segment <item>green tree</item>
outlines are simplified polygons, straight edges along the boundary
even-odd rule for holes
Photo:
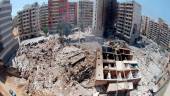
[[[43,28],[43,31],[45,35],[46,37],[48,33],[48,27],[47,26]]]

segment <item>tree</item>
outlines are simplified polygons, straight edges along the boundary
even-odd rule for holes
[[[71,35],[71,30],[72,28],[70,24],[65,22],[62,22],[58,24],[57,27],[57,33],[59,34],[60,38],[59,39],[61,44],[65,43],[64,42],[64,34],[67,38],[70,33]]]
[[[47,26],[43,28],[43,31],[45,35],[46,37],[48,33],[48,27]]]

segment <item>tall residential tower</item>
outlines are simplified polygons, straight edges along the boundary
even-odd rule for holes
[[[44,30],[44,28],[48,28],[48,4],[43,4],[42,6],[41,4],[40,11],[40,18],[41,30]]]
[[[82,27],[80,28],[92,27],[93,19],[93,1],[87,0],[80,0],[78,3],[78,26]]]
[[[12,11],[11,7],[10,0],[0,0],[0,65],[2,65],[9,66],[7,65],[12,56],[16,51],[17,47],[18,49],[18,44],[16,40],[13,39],[12,32],[12,20],[11,11]]]
[[[78,7],[77,2],[69,2],[69,19],[68,17],[69,21],[68,21],[73,27],[77,26],[77,12],[78,14],[77,9],[78,11],[77,7],[77,5]]]
[[[100,36],[100,37],[104,36],[105,37],[110,37],[107,35],[112,35],[112,34],[114,31],[114,25],[116,24],[114,24],[116,16],[117,2],[117,0],[95,0],[94,5],[93,24],[93,32],[96,36]]]
[[[22,11],[18,12],[18,21],[19,31],[20,39],[22,40],[31,39],[31,38],[39,36],[40,32],[39,34],[40,30],[40,24],[39,7],[38,3],[35,3],[31,5],[26,5]]]
[[[57,32],[57,28],[58,24],[64,22],[68,22],[68,16],[69,18],[68,14],[69,16],[68,12],[69,6],[68,0],[48,0],[48,25],[49,31],[51,34],[55,34]]]
[[[127,2],[119,3],[118,6],[118,13],[116,23],[116,32],[118,35],[116,36],[118,36],[126,41],[131,44],[133,44],[138,40],[140,36],[141,22],[141,5],[134,1],[129,1]]]

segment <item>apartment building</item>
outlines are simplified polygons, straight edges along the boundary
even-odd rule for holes
[[[159,38],[158,43],[158,44],[164,47],[169,47],[170,40],[169,33],[170,35],[169,31],[168,24],[164,23],[166,22],[164,21],[160,18],[158,20],[160,31],[159,35],[158,36],[158,40]]]
[[[118,14],[116,22],[116,32],[118,35],[116,36],[118,36],[126,41],[130,44],[134,44],[139,39],[141,26],[141,5],[134,1],[126,1],[128,2],[119,3],[118,6]]]
[[[127,95],[129,92],[130,91],[134,89],[134,86],[138,86],[137,85],[141,79],[141,75],[139,69],[138,62],[133,60],[133,56],[131,53],[130,49],[126,48],[127,47],[118,48],[114,48],[109,45],[105,46],[104,45],[101,49],[97,50],[97,54],[96,69],[96,80],[95,85],[98,86],[106,86],[106,92],[109,93],[114,93]]]
[[[23,10],[18,12],[18,26],[19,30],[20,40],[24,40],[33,38],[39,36],[40,26],[39,11],[39,7],[38,3],[35,3],[31,5],[26,5]]]
[[[158,21],[153,20],[149,19],[147,22],[148,26],[145,28],[147,29],[142,31],[148,34],[146,34],[147,38],[148,38],[152,40],[161,46],[165,48],[169,48],[170,42],[170,36],[169,27],[167,23],[164,22],[166,21],[164,21],[160,18],[159,17]]]
[[[142,35],[147,36],[149,27],[149,23],[150,19],[148,16],[142,16],[141,29],[142,30],[140,30]]]
[[[93,24],[93,31],[96,36],[105,37],[109,37],[109,36],[114,34],[112,33],[116,30],[114,30],[115,20],[117,12],[116,9],[117,11],[117,0],[95,0],[94,5]]]
[[[48,28],[48,4],[44,4],[40,6],[40,20],[41,30],[45,29],[43,28]]]
[[[68,22],[68,16],[69,18],[68,14],[69,16],[68,12],[69,6],[68,0],[48,0],[48,17],[49,31],[51,34],[55,34],[57,31],[57,25],[60,23],[64,22]]]
[[[148,31],[147,38],[148,38],[154,41],[154,42],[158,42],[159,39],[158,38],[159,32],[160,34],[159,24],[153,20],[150,20],[149,23]]]
[[[0,66],[5,65],[3,66],[8,66],[8,62],[10,62],[11,57],[14,55],[17,50],[18,46],[18,44],[16,40],[14,40],[12,33],[12,18],[11,14],[12,10],[10,2],[10,0],[1,0],[0,3]]]
[[[77,7],[77,5],[78,7],[77,2],[69,2],[69,11],[68,9],[69,13],[69,24],[70,24],[74,27],[78,26],[77,25],[77,16],[78,12],[77,9],[78,11]]]
[[[78,26],[79,26],[84,29],[84,28],[91,27],[92,29],[93,17],[93,1],[89,0],[82,0],[78,1],[78,18],[77,16],[78,20]]]

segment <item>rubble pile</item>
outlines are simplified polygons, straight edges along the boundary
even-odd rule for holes
[[[27,83],[25,89],[27,93],[31,96],[91,96],[96,93],[101,92],[102,88],[95,88],[94,83],[95,79],[96,54],[96,50],[101,47],[102,42],[103,44],[103,39],[90,37],[86,36],[84,44],[64,46],[57,38],[53,38],[45,39],[30,43],[23,45],[19,49],[16,57],[13,61],[13,67],[17,69],[20,73],[20,77],[26,79]],[[163,72],[164,67],[168,60],[168,55],[163,51],[161,49],[158,45],[152,42],[145,44],[145,47],[141,48],[136,47],[127,45],[124,41],[114,41],[110,43],[113,47],[117,48],[122,47],[127,47],[131,49],[133,55],[133,59],[138,62],[139,67],[142,77],[142,78],[137,88],[130,93],[131,96],[150,96],[152,92],[157,92],[157,85],[155,85],[156,80]],[[95,42],[98,40],[99,44]],[[149,41],[146,40],[145,43]]]
[[[13,66],[18,69],[20,73],[20,77],[25,78],[28,82],[25,89],[29,95],[34,96],[58,96],[62,95],[67,96],[79,96],[76,94],[82,95],[89,94],[87,93],[92,94],[92,91],[90,91],[81,86],[81,83],[87,87],[89,83],[89,87],[93,81],[94,77],[95,61],[95,51],[93,52],[89,52],[87,48],[82,48],[79,46],[63,46],[63,45],[59,43],[58,39],[52,38],[48,39],[50,40],[42,40],[38,42],[28,43],[27,45],[23,45],[19,50],[16,57],[13,61]]]
[[[143,77],[137,89],[131,92],[131,95],[134,96],[151,96],[153,93],[158,91],[156,83],[156,81],[162,73],[163,73],[165,64],[167,64],[168,60],[168,54],[165,54],[169,52],[162,51],[162,50],[156,43],[152,42],[148,43],[144,48],[139,48],[131,46],[130,47],[133,52],[134,58],[134,59],[138,61],[140,70],[141,72],[142,77]]]

